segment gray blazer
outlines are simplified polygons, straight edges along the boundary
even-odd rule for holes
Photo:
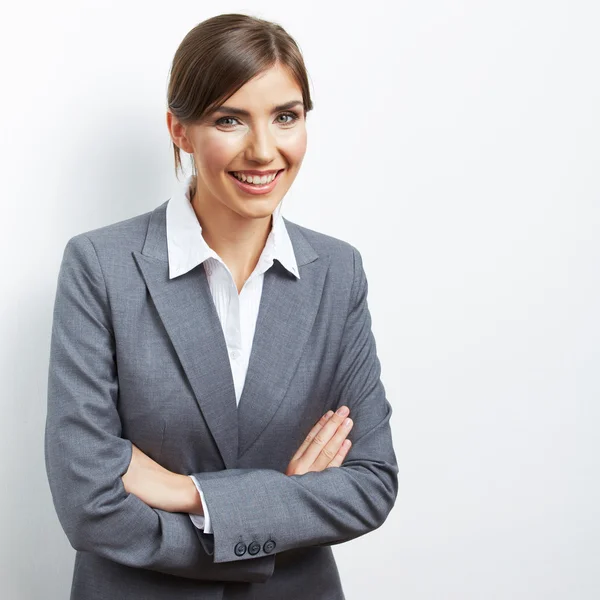
[[[165,212],[168,201],[144,214],[72,237],[66,244],[58,278],[51,339],[45,449],[46,465],[53,501],[61,524],[76,553],[71,600],[209,600],[225,599],[296,600],[333,600],[345,598],[331,546],[357,538],[381,526],[396,502],[398,470],[389,423],[392,411],[382,383],[367,301],[367,282],[359,251],[348,243],[285,220],[298,263],[300,280],[288,273],[277,260],[266,273],[245,386],[238,406],[224,337],[202,265],[171,281],[168,276]],[[187,514],[155,510],[125,490],[121,478],[130,463],[132,443],[172,472],[196,476],[204,492],[215,533],[207,534],[195,527]],[[287,464],[311,428],[326,411],[347,404],[355,424],[349,436],[354,444],[341,467],[286,477]]]

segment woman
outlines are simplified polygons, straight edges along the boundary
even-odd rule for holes
[[[327,599],[344,598],[331,546],[368,533],[383,524],[396,499],[398,470],[389,427],[391,409],[383,388],[367,302],[367,282],[359,251],[348,243],[293,223],[281,216],[281,202],[298,173],[306,150],[306,114],[312,108],[306,71],[298,46],[279,25],[246,15],[230,14],[207,19],[189,32],[175,54],[168,91],[167,124],[174,147],[176,169],[181,166],[180,149],[193,155],[193,172],[167,202],[142,215],[72,237],[66,246],[59,274],[52,332],[46,434],[46,465],[54,503],[62,526],[76,552],[71,599]]]

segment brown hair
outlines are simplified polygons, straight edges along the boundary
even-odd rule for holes
[[[215,16],[200,23],[187,33],[176,51],[171,68],[167,96],[167,102],[170,112],[184,125],[196,122],[212,111],[256,75],[278,64],[287,67],[301,89],[305,114],[313,108],[309,87],[308,77],[301,52],[296,42],[279,24],[244,14],[231,13]],[[172,141],[176,178],[182,166],[179,147]],[[192,159],[193,172],[196,176],[196,167]]]

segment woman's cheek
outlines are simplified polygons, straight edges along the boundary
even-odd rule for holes
[[[229,166],[239,151],[241,135],[231,134],[226,136],[211,136],[204,139],[199,146],[200,149],[198,158],[202,167],[213,172],[221,171]]]
[[[299,128],[289,132],[290,134],[281,141],[281,146],[285,153],[293,163],[301,163],[304,157],[307,147],[307,136],[305,128]]]

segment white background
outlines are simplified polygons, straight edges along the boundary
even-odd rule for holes
[[[57,272],[69,236],[151,210],[169,197],[175,178],[165,118],[167,77],[172,57],[183,36],[200,21],[223,12],[243,12],[279,22],[298,42],[308,65],[315,107],[308,117],[309,147],[301,172],[285,200],[284,216],[292,221],[351,242],[361,251],[369,281],[369,301],[387,395],[394,408],[392,426],[400,471],[398,501],[383,528],[334,549],[348,600],[398,598],[404,600],[596,600],[600,595],[600,422],[600,197],[600,10],[597,1],[549,0],[366,2],[363,6],[337,2],[56,2],[3,5],[0,16],[0,162],[2,191],[0,401],[0,577],[3,599],[68,598],[74,553],[56,518],[45,473],[43,447],[50,331]]]

